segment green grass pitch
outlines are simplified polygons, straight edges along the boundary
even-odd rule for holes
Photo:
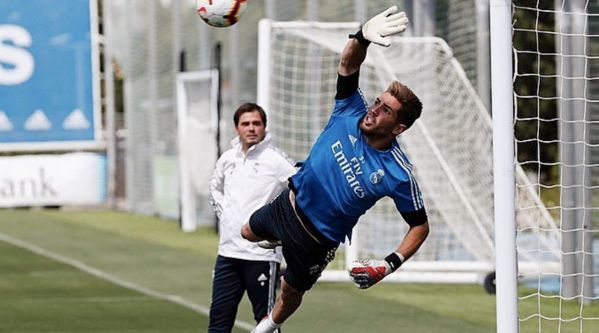
[[[209,228],[186,234],[181,232],[175,222],[111,211],[0,210],[0,245],[0,332],[206,332],[207,320],[206,312],[210,304],[211,278],[217,247],[217,235]],[[285,333],[302,332],[461,332],[478,333],[495,331],[495,298],[475,285],[398,284],[384,283],[365,291],[359,290],[349,283],[318,283],[305,297],[301,308],[283,327]],[[239,310],[238,319],[241,323],[233,332],[246,332],[253,322],[248,300],[244,298]],[[521,312],[535,312],[536,302],[522,301]],[[562,309],[574,311],[581,308],[577,303],[562,303]],[[522,332],[528,328],[537,332],[538,321],[523,324]],[[595,323],[585,323],[590,332],[599,331]],[[544,303],[543,311],[552,311],[557,305]],[[39,251],[10,244],[16,240]],[[586,307],[595,317],[599,308],[594,305]],[[556,327],[548,322],[542,324],[551,330]]]

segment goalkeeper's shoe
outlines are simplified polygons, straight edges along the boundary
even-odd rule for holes
[[[277,331],[277,330],[281,325],[279,324],[275,324],[272,320],[269,315],[266,315],[260,322],[250,333],[273,333]]]
[[[263,241],[256,242],[258,246],[265,249],[274,249],[277,247],[282,245],[282,242],[279,240],[272,241],[270,240],[263,240]]]

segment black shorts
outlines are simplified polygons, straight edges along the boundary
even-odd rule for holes
[[[281,240],[283,253],[287,266],[284,276],[286,282],[299,291],[308,291],[317,280],[329,262],[333,260],[339,243],[325,238],[315,230],[311,222],[304,216],[302,220],[304,224],[318,240],[314,239],[306,230],[297,217],[289,200],[289,190],[285,190],[275,199],[252,214],[249,221],[250,228],[257,235],[266,239],[275,240]]]

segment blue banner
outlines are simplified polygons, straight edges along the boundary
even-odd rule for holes
[[[94,48],[92,44],[92,25],[95,21],[90,14],[90,0],[30,0],[26,1],[0,0],[0,149],[3,144],[82,141],[96,141],[96,121],[94,103]]]

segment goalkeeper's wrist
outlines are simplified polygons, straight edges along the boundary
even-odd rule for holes
[[[371,42],[364,37],[362,29],[359,30],[359,31],[354,34],[350,34],[349,37],[350,38],[355,38],[359,43],[363,45],[368,46]]]
[[[402,265],[405,260],[405,258],[401,253],[397,252],[393,252],[383,259],[388,263],[392,272],[396,270]]]

